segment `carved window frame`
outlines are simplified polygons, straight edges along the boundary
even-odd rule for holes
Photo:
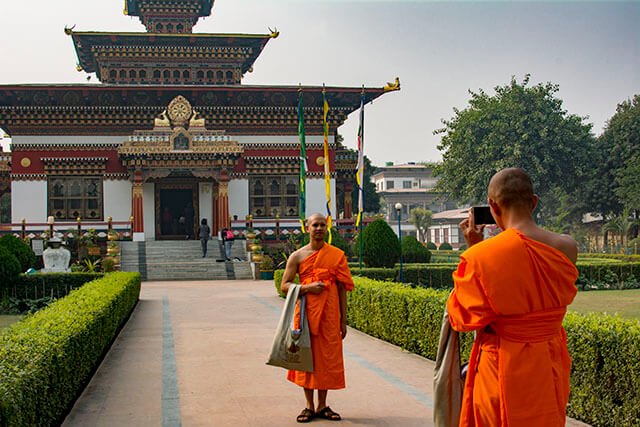
[[[263,175],[249,178],[249,208],[251,213],[254,218],[273,218],[277,213],[281,217],[298,217],[299,213],[299,175]]]
[[[89,220],[102,221],[104,218],[104,203],[103,176],[49,176],[47,182],[48,216],[52,216],[57,220],[75,220],[79,217],[83,220]]]

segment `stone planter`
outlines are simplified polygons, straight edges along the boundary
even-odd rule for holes
[[[272,271],[261,271],[260,273],[262,281],[263,280],[273,280],[274,278],[274,272]]]

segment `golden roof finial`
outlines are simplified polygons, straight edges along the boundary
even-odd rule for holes
[[[270,32],[270,37],[275,39],[276,38],[278,37],[280,33],[279,32],[275,26],[273,30],[272,29],[268,27],[268,28]]]
[[[69,27],[65,26],[64,30],[65,34],[70,35],[74,34],[73,33],[73,29],[77,26],[75,25],[71,26],[73,27]]]
[[[76,64],[76,69],[78,72],[82,72],[83,70],[83,68],[81,64],[79,63]]]
[[[396,77],[394,83],[390,82],[387,82],[383,89],[385,91],[383,92],[396,91],[400,90],[400,82],[399,77]]]

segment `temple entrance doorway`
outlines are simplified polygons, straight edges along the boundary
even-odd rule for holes
[[[158,239],[167,240],[183,240],[188,238],[195,239],[198,220],[197,183],[156,183],[156,235]]]

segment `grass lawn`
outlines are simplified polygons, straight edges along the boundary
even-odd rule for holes
[[[612,290],[582,291],[578,293],[572,304],[567,309],[581,313],[598,312],[612,314],[618,313],[622,317],[628,319],[636,319],[640,320],[640,289],[634,289],[632,290]]]
[[[16,315],[0,315],[0,329],[2,329],[12,324],[13,323],[18,322],[24,316]]]

